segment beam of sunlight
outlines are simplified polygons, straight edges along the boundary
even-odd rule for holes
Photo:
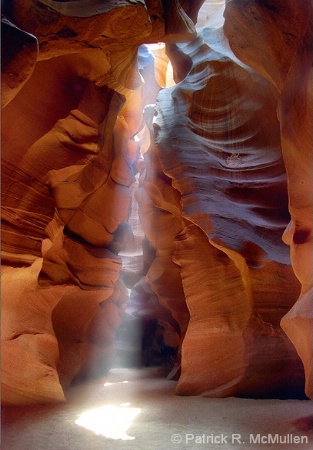
[[[125,384],[129,383],[126,379],[125,381],[117,382],[106,382],[104,383],[104,387],[105,387],[117,384]]]
[[[140,413],[142,409],[130,407],[130,403],[123,403],[118,406],[108,405],[84,411],[74,423],[89,430],[98,435],[101,435],[107,438],[117,440],[134,440],[135,437],[128,435],[127,431],[130,427],[135,419]]]

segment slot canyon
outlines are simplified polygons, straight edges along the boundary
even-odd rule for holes
[[[2,2],[1,153],[2,193],[1,380],[4,450],[130,448],[134,449],[207,448],[277,448],[256,443],[255,434],[249,447],[236,438],[217,442],[216,435],[199,444],[189,427],[186,440],[137,444],[115,447],[112,440],[80,445],[22,443],[9,434],[20,417],[69,407],[75,390],[107,380],[104,387],[114,382],[121,391],[129,385],[128,374],[140,394],[142,377],[166,387],[161,403],[171,399],[187,421],[188,408],[205,408],[212,403],[220,414],[223,408],[237,409],[231,401],[276,402],[295,405],[293,421],[302,424],[296,434],[310,432],[312,446],[312,317],[312,4],[310,0],[7,0]]]

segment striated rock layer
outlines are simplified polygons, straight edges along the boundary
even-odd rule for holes
[[[3,289],[6,307],[4,311],[3,356],[5,363],[2,380],[4,386],[2,399],[5,404],[29,403],[64,400],[62,389],[76,378],[99,375],[112,364],[115,334],[125,311],[128,293],[121,279],[122,259],[118,255],[134,237],[127,223],[131,213],[132,192],[139,148],[132,136],[141,128],[143,104],[149,96],[138,70],[145,71],[137,65],[139,46],[144,42],[157,42],[163,39],[182,40],[193,38],[195,33],[194,25],[176,0],[167,8],[160,2],[127,1],[109,2],[62,3],[51,0],[23,2],[16,0],[4,3],[4,12],[8,17],[3,28],[4,48],[3,56],[2,123],[2,225],[2,262],[8,265]],[[19,310],[25,319],[22,326],[13,320]],[[20,370],[26,359],[30,361],[25,371]],[[48,376],[51,380],[50,386],[44,386]],[[18,357],[12,362],[12,352]],[[13,299],[10,307],[9,292]]]
[[[301,284],[301,291],[299,299],[292,309],[282,320],[282,327],[293,342],[303,362],[306,374],[306,394],[312,399],[312,371],[313,313],[311,298],[312,289],[312,116],[312,3],[307,0],[302,0],[296,3],[292,1],[275,1],[263,2],[237,0],[228,4],[225,13],[225,32],[228,36],[230,45],[236,55],[268,79],[276,89],[279,95],[278,108],[278,116],[280,123],[282,151],[287,174],[288,186],[289,209],[291,220],[284,235],[284,240],[290,247],[291,260],[294,271]]]
[[[280,144],[279,124],[276,117],[277,96],[269,83],[253,71],[240,66],[227,56],[214,50],[215,46],[222,49],[221,31],[211,33],[206,29],[201,36],[187,45],[171,46],[169,56],[173,62],[177,85],[162,91],[158,94],[154,124],[157,147],[152,145],[145,157],[147,168],[137,195],[141,211],[141,222],[148,238],[156,250],[156,257],[147,275],[150,285],[158,293],[156,281],[166,280],[171,273],[176,273],[176,295],[171,300],[166,296],[168,305],[183,331],[181,362],[181,373],[177,387],[178,394],[202,394],[210,396],[243,395],[255,396],[300,394],[303,375],[299,359],[279,324],[282,317],[290,308],[298,294],[299,287],[290,267],[288,250],[281,241],[282,232],[289,221],[286,177]],[[185,298],[190,316],[189,323],[184,318],[185,307],[183,300]],[[184,61],[189,64],[189,72],[181,72]]]

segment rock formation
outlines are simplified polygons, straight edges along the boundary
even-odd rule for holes
[[[301,284],[301,292],[298,300],[292,309],[282,320],[282,327],[293,342],[304,364],[306,375],[306,394],[312,399],[312,344],[313,340],[312,277],[312,100],[312,4],[305,0],[295,3],[291,1],[269,1],[262,3],[255,1],[244,2],[237,0],[228,4],[225,13],[225,31],[232,49],[237,56],[256,70],[272,83],[279,95],[278,108],[278,117],[280,122],[281,142],[288,183],[289,211],[292,219],[284,235],[284,240],[290,247],[292,265],[295,273]]]
[[[266,395],[286,389],[291,394],[293,382],[300,383],[302,374],[292,347],[279,325],[282,315],[290,309],[298,293],[298,286],[290,268],[288,250],[280,239],[288,220],[286,177],[281,153],[279,125],[276,116],[277,97],[271,86],[254,72],[240,66],[228,57],[214,50],[221,42],[221,31],[211,32],[206,29],[191,44],[171,46],[169,56],[178,66],[173,69],[179,84],[160,92],[157,101],[154,125],[157,146],[152,146],[145,158],[148,168],[137,195],[141,212],[141,220],[147,237],[157,250],[156,257],[146,277],[162,302],[162,298],[157,289],[163,288],[172,273],[176,264],[175,298],[167,301],[172,313],[185,332],[187,323],[178,319],[178,311],[184,312],[179,299],[185,297],[190,316],[182,346],[181,374],[176,391],[181,394],[202,394],[210,396],[239,395]],[[188,73],[180,73],[183,60],[191,62]],[[267,366],[268,375],[263,372]]]
[[[13,404],[64,400],[61,385],[65,386],[75,378],[99,374],[109,363],[116,329],[119,325],[126,303],[126,289],[119,279],[123,261],[118,255],[132,237],[127,222],[131,213],[132,186],[136,171],[134,165],[139,155],[138,145],[133,138],[142,123],[143,102],[150,101],[148,89],[142,84],[137,61],[138,46],[145,42],[157,42],[165,39],[179,41],[194,38],[195,26],[176,0],[164,7],[161,2],[100,2],[81,5],[65,2],[46,1],[25,3],[18,0],[6,4],[4,10],[7,17],[4,28],[6,43],[3,68],[3,151],[2,156],[3,264],[20,268],[8,268],[8,281],[4,280],[5,321],[13,326],[3,334],[4,371],[2,397],[4,403]],[[27,357],[39,362],[55,380],[48,393],[42,392],[39,383],[31,393],[28,387],[32,376],[43,384],[39,368],[30,364],[30,373],[15,370]],[[24,289],[10,282],[11,277],[19,279],[28,278],[34,293],[30,306],[27,282]],[[53,297],[46,307],[42,325],[34,310],[40,311],[44,292]],[[24,325],[14,325],[16,309],[27,311]],[[42,342],[47,339],[53,342],[53,351],[45,345],[31,344],[34,335]],[[21,356],[21,360],[11,361],[12,351]],[[145,63],[141,69],[144,77]],[[14,299],[10,309],[11,295]],[[16,378],[11,380],[12,371]],[[35,314],[32,320],[30,310]]]
[[[226,5],[224,32],[222,26],[223,1],[171,0],[71,2],[15,0],[4,4],[2,87],[2,258],[3,269],[2,398],[4,405],[66,400],[63,391],[73,380],[101,375],[113,365],[116,331],[121,328],[126,334],[125,318],[143,323],[143,364],[163,363],[164,357],[174,368],[169,376],[176,379],[178,395],[302,396],[304,383],[303,360],[306,379],[306,394],[311,397],[312,333],[310,252],[311,248],[310,134],[307,127],[310,113],[306,82],[296,96],[300,76],[309,81],[309,37],[311,5],[303,0],[303,11],[289,1],[287,11],[281,4],[236,0]],[[265,20],[264,33],[273,33],[271,41],[264,36],[263,52],[256,51],[259,40],[253,38],[253,30]],[[291,215],[292,224],[283,237],[291,244],[291,267],[288,248],[281,239]],[[202,4],[207,19],[199,19],[199,27],[196,31],[197,14]],[[292,17],[292,31],[287,33],[286,24]],[[166,43],[166,54],[158,42]]]

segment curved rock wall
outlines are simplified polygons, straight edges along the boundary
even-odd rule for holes
[[[157,100],[154,124],[156,146],[152,145],[145,159],[148,167],[138,193],[142,224],[148,238],[157,251],[147,277],[153,289],[158,293],[154,280],[168,279],[176,263],[176,301],[167,298],[168,304],[184,331],[182,346],[181,373],[177,387],[178,394],[202,394],[210,396],[243,395],[295,395],[303,378],[302,369],[295,351],[279,325],[282,316],[291,308],[300,289],[289,264],[289,250],[280,239],[289,220],[286,177],[281,149],[279,123],[276,116],[277,96],[269,83],[253,71],[240,66],[228,56],[215,50],[223,51],[222,33],[205,30],[190,44],[172,46],[168,53],[173,63],[178,84],[159,93]],[[179,298],[185,298],[190,317],[186,330],[186,321],[179,319],[177,308],[183,313],[185,308]],[[182,66],[181,61],[189,61],[190,70],[186,73],[178,73]]]
[[[228,4],[225,13],[225,32],[229,39],[229,43],[235,54],[269,80],[279,93],[278,116],[280,123],[282,150],[287,174],[288,184],[289,209],[291,221],[284,235],[284,240],[290,247],[291,260],[294,271],[301,284],[301,294],[293,309],[282,319],[282,327],[293,342],[304,364],[306,375],[306,394],[312,399],[312,353],[313,331],[312,320],[313,314],[311,298],[312,294],[312,101],[312,94],[312,3],[305,0],[295,3],[291,1],[269,1],[262,3],[255,1],[246,2],[237,0]]]
[[[78,10],[73,3],[48,1],[24,3],[17,0],[4,4],[4,11],[8,18],[3,29],[6,42],[3,69],[3,131],[2,135],[3,229],[2,242],[3,264],[20,267],[6,271],[8,279],[4,278],[5,323],[13,323],[18,309],[25,312],[23,324],[17,323],[14,330],[3,334],[4,370],[2,396],[3,403],[29,403],[64,399],[61,386],[65,386],[77,377],[98,375],[111,364],[115,330],[120,324],[128,296],[120,277],[122,260],[118,255],[132,237],[127,222],[131,212],[132,186],[136,172],[134,165],[139,155],[138,145],[132,137],[141,127],[143,104],[147,99],[147,90],[142,83],[137,64],[138,46],[144,42],[157,42],[163,39],[185,40],[195,35],[194,25],[177,1],[171,2],[170,9],[164,9],[162,2],[100,2],[94,11],[88,4]],[[26,358],[39,362],[25,371],[17,371],[17,367]],[[22,280],[28,277],[33,288],[9,282],[12,277]],[[53,379],[49,392],[44,392],[45,369]],[[38,379],[35,390],[29,391],[30,378]],[[42,305],[44,293],[53,297],[50,303]],[[12,351],[21,356],[12,362],[10,356]],[[49,339],[54,350],[42,343]]]

